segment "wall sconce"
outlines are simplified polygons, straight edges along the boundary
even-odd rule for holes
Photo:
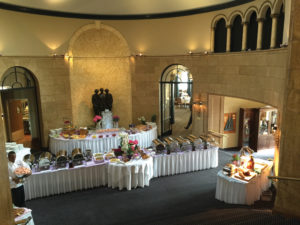
[[[193,105],[197,106],[195,107],[197,114],[198,112],[198,117],[201,117],[201,115],[203,111],[203,102],[199,101],[201,102],[193,102]]]

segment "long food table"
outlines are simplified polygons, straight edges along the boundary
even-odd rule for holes
[[[155,155],[145,160],[140,159],[131,161],[126,163],[113,163],[107,162],[98,164],[91,161],[83,165],[77,166],[73,168],[67,168],[34,172],[31,176],[27,178],[24,185],[25,189],[25,194],[26,200],[58,194],[87,189],[102,186],[108,186],[108,187],[131,190],[132,188],[149,186],[151,178],[155,177],[172,175],[217,167],[218,165],[218,147],[213,147],[213,148],[201,150],[182,152],[166,155]]]
[[[249,181],[245,181],[224,175],[222,171],[219,171],[217,175],[217,180],[216,193],[215,198],[226,203],[235,204],[252,205],[255,201],[259,200],[261,195],[263,191],[267,190],[270,186],[270,182],[267,177],[270,175],[271,169],[273,165],[273,162],[268,161],[260,159],[255,159],[255,163],[256,162],[264,163],[268,165],[262,172],[262,173],[258,175]]]
[[[70,154],[74,148],[80,148],[83,152],[87,149],[91,149],[95,153],[102,153],[107,152],[114,148],[118,148],[120,141],[119,137],[116,132],[114,137],[113,134],[103,134],[97,134],[93,139],[93,135],[87,137],[83,139],[66,139],[62,137],[56,138],[50,136],[50,140],[49,147],[50,151],[55,154],[61,150],[67,150],[68,154]],[[157,127],[153,126],[149,131],[142,131],[139,133],[129,135],[129,140],[138,140],[139,146],[142,148],[146,148],[151,146],[153,140],[157,138]],[[103,137],[98,137],[101,135]]]

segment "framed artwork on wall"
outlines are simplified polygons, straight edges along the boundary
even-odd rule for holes
[[[235,133],[236,131],[236,113],[224,113],[224,133]]]

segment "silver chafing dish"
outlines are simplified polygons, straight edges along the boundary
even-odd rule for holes
[[[29,165],[31,169],[35,161],[35,156],[32,154],[28,154],[23,157],[23,161]]]
[[[189,140],[182,137],[183,136],[178,136],[180,137],[175,138],[178,142],[180,145],[182,151],[192,151],[193,149],[193,147]]]
[[[153,147],[155,150],[155,151],[160,153],[161,152],[165,150],[166,148],[165,142],[164,144],[161,140],[157,139],[154,139],[152,142]]]
[[[93,154],[91,149],[86,149],[85,152],[85,156],[87,161],[91,161],[93,157]]]
[[[192,143],[193,147],[195,150],[198,149],[204,149],[204,144],[201,138],[195,136],[191,134],[186,137],[191,143]]]
[[[66,167],[68,162],[67,151],[65,150],[60,150],[56,155],[56,166],[60,168],[64,168]]]
[[[38,161],[38,165],[40,170],[48,170],[50,167],[51,162],[52,158],[52,156],[50,152],[43,152],[40,156]]]
[[[180,147],[177,141],[175,140],[171,137],[167,137],[163,139],[165,140],[164,141],[167,143],[167,147],[170,153],[173,152],[178,152],[180,151]]]
[[[76,148],[72,150],[72,161],[74,166],[79,165],[81,165],[83,163],[84,159],[84,157],[80,148]]]

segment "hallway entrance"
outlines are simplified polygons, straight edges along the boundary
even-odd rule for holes
[[[22,67],[12,67],[7,70],[2,77],[0,89],[3,112],[3,116],[5,121],[6,137],[6,142],[15,142],[19,144],[23,144],[26,147],[38,150],[41,145],[41,139],[39,117],[39,110],[37,96],[37,86],[33,74],[28,70]]]
[[[191,118],[192,109],[191,105],[192,101],[192,88],[193,82],[192,75],[187,68],[182,65],[171,65],[165,69],[162,75],[160,83],[161,97],[161,105],[160,103],[161,111],[161,136],[174,135],[183,135],[187,132],[185,128],[191,128],[191,124],[189,122]]]

